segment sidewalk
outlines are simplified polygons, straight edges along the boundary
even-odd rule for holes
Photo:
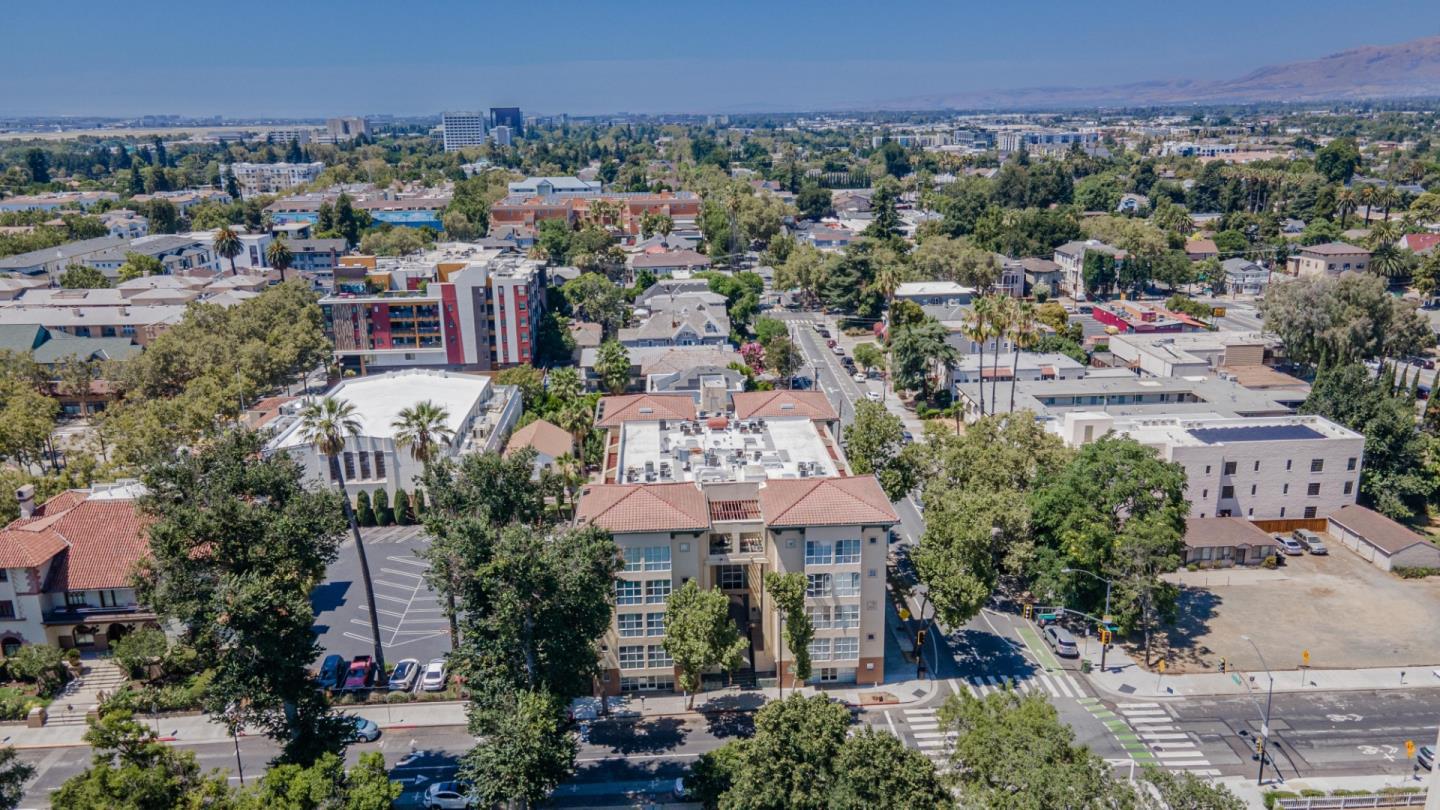
[[[1082,658],[1092,662],[1093,668],[1087,677],[1096,688],[1116,696],[1154,698],[1213,695],[1239,695],[1250,691],[1262,693],[1269,689],[1271,682],[1264,671],[1194,673],[1163,675],[1144,669],[1119,647],[1113,646],[1106,654],[1107,671],[1101,672],[1098,640],[1080,639]],[[1342,670],[1317,669],[1273,671],[1275,692],[1382,690],[1440,688],[1440,666],[1433,667],[1377,668]]]
[[[468,719],[463,701],[431,701],[400,704],[380,704],[337,707],[337,711],[366,718],[376,723],[382,729],[400,729],[433,726],[465,726]],[[155,719],[139,714],[134,718],[156,731],[162,741],[189,744],[228,741],[229,735],[224,723],[212,722],[208,714],[167,715]],[[22,723],[0,724],[0,744],[12,746],[18,749],[34,749],[85,746],[84,736],[88,725],[66,725],[29,728]]]
[[[1263,795],[1268,792],[1277,791],[1298,794],[1303,790],[1320,790],[1328,793],[1336,790],[1377,792],[1386,788],[1426,788],[1426,781],[1416,779],[1410,774],[1298,778],[1283,782],[1268,782],[1263,786],[1257,786],[1253,777],[1225,777],[1214,780],[1228,788],[1251,808],[1264,808]]]

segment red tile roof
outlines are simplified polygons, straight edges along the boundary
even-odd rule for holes
[[[736,418],[742,419],[763,418],[775,418],[801,416],[816,420],[834,420],[838,417],[825,394],[819,391],[772,390],[768,391],[740,392],[732,395],[732,402]]]
[[[662,419],[693,420],[697,418],[696,404],[688,394],[673,395],[651,394],[647,393],[604,397],[600,400],[595,425],[603,428],[616,427],[628,421],[653,421]]]
[[[144,528],[145,522],[132,499],[92,499],[83,491],[68,491],[53,498],[38,509],[35,517],[15,521],[0,532],[0,568],[37,567],[52,559],[57,560],[48,577],[47,590],[61,591],[127,587],[133,567],[149,550]]]
[[[710,527],[710,514],[706,497],[695,483],[636,485],[597,484],[582,489],[577,515],[577,521],[594,525],[618,533],[660,531],[694,531]]]
[[[1440,243],[1440,234],[1423,234],[1415,233],[1413,234],[1407,234],[1401,238],[1401,242],[1402,246],[1416,253],[1422,253],[1430,250]]]
[[[761,487],[759,499],[766,524],[771,527],[836,525],[883,524],[897,523],[899,519],[873,475],[841,478],[789,479],[770,480]]]
[[[570,433],[548,421],[542,419],[538,419],[514,431],[508,442],[505,451],[507,456],[525,447],[533,447],[539,452],[552,458],[558,458],[573,452],[574,440]]]

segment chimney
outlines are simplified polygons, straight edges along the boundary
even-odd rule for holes
[[[23,519],[27,519],[33,516],[35,512],[35,487],[31,484],[27,484],[16,489],[15,493],[19,508],[20,516]]]

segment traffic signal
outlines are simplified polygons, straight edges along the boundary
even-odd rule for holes
[[[1161,659],[1158,663],[1158,671],[1163,674],[1166,670],[1167,666],[1165,659]]]
[[[925,641],[926,631],[923,627],[916,632],[916,643],[918,648],[923,648]]]
[[[1099,632],[1099,639],[1102,644],[1109,645],[1112,639],[1112,634],[1110,630],[1103,628]]]
[[[1413,740],[1405,740],[1405,746],[1407,757],[1414,758],[1416,751],[1416,746]]]
[[[1024,619],[1028,620],[1032,618],[1033,614],[1033,606],[1029,604],[1023,605],[1022,614]]]
[[[1265,743],[1263,738],[1257,737],[1255,738],[1256,746],[1256,751],[1257,755],[1264,756],[1264,747]]]

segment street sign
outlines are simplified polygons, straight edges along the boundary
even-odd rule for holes
[[[1232,679],[1236,685],[1242,685],[1243,687],[1243,682],[1238,674],[1232,675]]]
[[[1158,662],[1158,669],[1160,673],[1165,673],[1167,665],[1165,660],[1163,659]]]
[[[1102,623],[1108,626],[1114,624],[1114,619],[1113,615],[1109,614],[1104,614],[1102,617]]]
[[[911,615],[907,608],[901,607],[898,612],[899,617],[903,620],[909,620]]]
[[[1038,619],[1042,621],[1053,621],[1057,619],[1057,614],[1053,613],[1042,613],[1038,615]]]
[[[1302,661],[1307,667],[1310,663],[1310,652],[1308,649],[1302,651]]]

